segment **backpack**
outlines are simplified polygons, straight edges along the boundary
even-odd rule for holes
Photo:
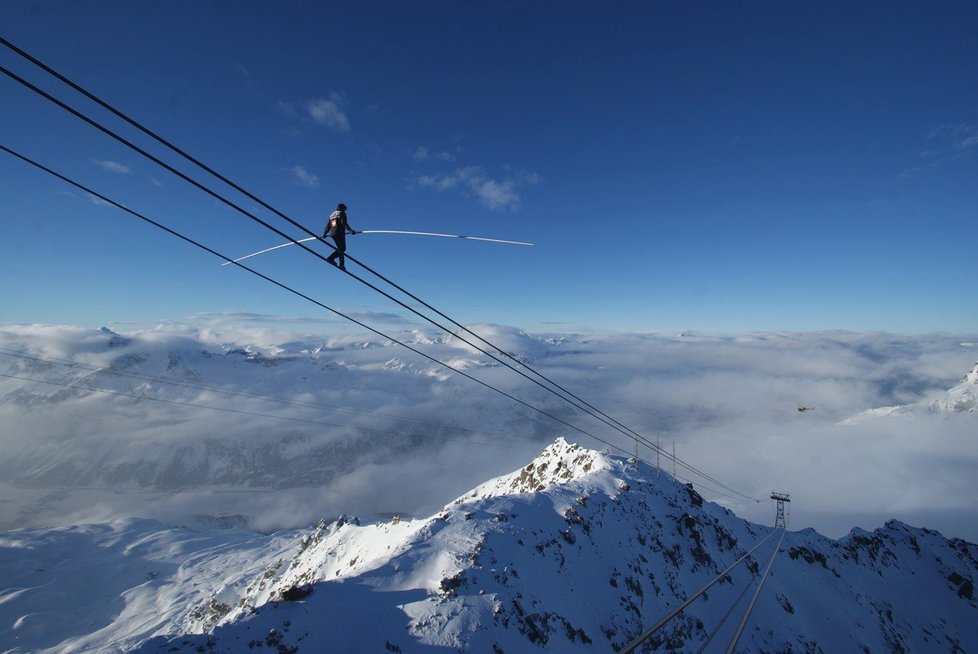
[[[329,217],[326,231],[327,235],[331,235],[335,234],[338,228],[341,229],[340,220],[343,214],[338,210],[331,212]]]

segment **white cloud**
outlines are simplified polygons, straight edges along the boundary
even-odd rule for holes
[[[928,135],[929,139],[943,140],[952,142],[955,145],[960,145],[966,142],[972,141],[978,134],[978,125],[965,123],[958,123],[954,124],[943,124],[932,130]]]
[[[266,528],[302,526],[325,514],[399,512],[428,514],[480,481],[522,466],[557,434],[595,449],[602,445],[537,415],[376,336],[359,333],[312,337],[287,331],[317,327],[305,318],[211,313],[188,321],[118,335],[74,327],[0,324],[0,347],[191,383],[177,386],[0,355],[0,373],[83,383],[146,396],[331,423],[327,426],[219,412],[0,378],[0,478],[12,480],[56,469],[57,485],[96,486],[119,492],[120,511],[148,512],[141,495],[124,496],[125,478],[110,482],[112,472],[138,471],[138,482],[161,496],[174,489],[188,499],[186,511],[238,512]],[[676,450],[680,457],[736,489],[763,499],[762,503],[732,501],[703,490],[748,519],[769,524],[773,517],[767,495],[773,488],[792,493],[792,529],[812,526],[835,538],[854,526],[872,528],[892,517],[974,540],[978,537],[978,512],[971,499],[978,494],[978,413],[891,418],[840,426],[842,420],[867,409],[931,398],[957,383],[978,357],[978,336],[905,336],[846,333],[766,333],[720,336],[526,334],[509,326],[477,325],[471,328],[629,426]],[[455,339],[432,332],[401,329],[398,337],[632,451],[633,445],[617,432],[594,426],[549,395]],[[222,394],[195,385],[284,397],[299,404]],[[57,520],[65,507],[50,499],[39,520]],[[206,494],[218,481],[248,494]],[[16,519],[23,507],[12,500],[0,512]],[[330,473],[316,467],[329,451]],[[178,462],[194,461],[196,473]],[[279,489],[258,492],[252,484]],[[476,448],[493,456],[471,456]],[[816,409],[799,413],[802,404]]]
[[[918,157],[921,163],[905,168],[899,175],[904,178],[910,178],[918,174],[961,161],[970,160],[978,150],[978,124],[960,123],[953,124],[943,124],[931,130],[926,136],[929,143],[927,147],[918,153]]]
[[[978,146],[978,130],[973,130],[974,133],[959,140],[955,145],[960,148],[966,148]]]
[[[320,184],[320,181],[318,176],[308,171],[303,167],[299,165],[291,167],[290,171],[295,178],[297,183],[301,186],[309,188],[319,188]]]
[[[928,134],[928,139],[939,141],[956,150],[961,151],[978,146],[978,125],[965,123],[940,125]],[[921,156],[939,156],[943,154],[942,149],[924,151]]]
[[[490,179],[486,179],[473,183],[472,190],[485,206],[491,209],[508,208],[514,209],[519,207],[520,200],[519,195],[515,192],[516,182],[512,180],[505,180],[501,182]]]
[[[417,162],[422,162],[432,160],[447,162],[455,161],[456,157],[452,153],[445,151],[435,152],[431,152],[429,148],[425,146],[418,146],[412,155],[412,159]]]
[[[107,172],[122,174],[127,174],[131,172],[129,167],[123,164],[109,160],[102,160],[93,158],[91,161]]]
[[[351,130],[349,119],[342,107],[347,103],[343,94],[333,93],[329,99],[321,98],[307,102],[306,107],[311,118],[317,123],[340,132],[347,132]]]
[[[493,179],[481,166],[470,166],[457,169],[450,173],[421,175],[416,179],[420,186],[433,188],[439,191],[446,191],[460,186],[477,199],[486,207],[495,210],[518,210],[521,204],[520,189],[538,184],[542,180],[538,174],[522,171],[516,171],[501,179]]]
[[[93,204],[97,206],[115,206],[110,203],[95,195],[90,193],[86,193],[86,195]]]
[[[158,188],[160,188],[164,187],[164,184],[160,181],[154,177],[150,177],[149,180],[152,185]]]

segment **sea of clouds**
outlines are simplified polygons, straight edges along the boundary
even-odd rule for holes
[[[575,425],[607,444],[545,417],[376,335],[317,336],[248,325],[191,320],[143,329],[97,330],[71,326],[0,325],[0,460],[0,529],[109,520],[123,515],[152,517],[176,524],[216,520],[263,530],[302,526],[339,514],[427,514],[484,480],[522,466],[557,436],[612,453],[635,452],[635,444],[452,336],[402,327],[395,335],[417,349]],[[856,526],[871,529],[892,518],[978,541],[978,510],[971,499],[978,493],[978,412],[932,414],[923,407],[961,381],[978,359],[978,336],[961,334],[905,335],[842,332],[737,334],[530,334],[502,325],[473,325],[471,329],[607,413],[736,491],[761,500],[751,501],[680,469],[708,497],[757,522],[773,523],[772,489],[792,494],[790,528],[812,527],[836,537]],[[874,408],[922,403],[919,411],[847,421],[852,416]],[[657,454],[641,445],[638,455],[654,464]]]

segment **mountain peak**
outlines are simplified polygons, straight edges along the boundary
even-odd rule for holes
[[[98,331],[100,335],[108,338],[107,345],[110,348],[116,348],[126,345],[131,341],[109,328],[102,325]]]
[[[552,487],[586,477],[598,471],[611,469],[614,464],[607,455],[568,442],[562,437],[558,437],[526,466],[514,472],[489,481],[473,489],[465,498],[498,496],[504,495],[540,492]]]
[[[978,362],[975,367],[960,383],[946,392],[943,397],[938,399],[931,403],[931,410],[940,413],[945,416],[956,413],[971,412],[978,410]]]

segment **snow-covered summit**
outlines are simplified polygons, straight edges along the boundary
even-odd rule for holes
[[[946,392],[943,397],[934,400],[931,404],[931,410],[946,416],[953,413],[970,412],[978,411],[978,362],[975,368],[965,376],[962,382]]]
[[[613,459],[604,454],[569,443],[563,437],[559,437],[527,465],[516,471],[481,484],[460,499],[483,498],[512,494],[540,492],[557,485],[576,480],[580,480],[599,471],[608,470],[614,467]]]
[[[744,521],[654,468],[556,440],[527,466],[479,486],[428,518],[371,520],[342,517],[297,536],[291,556],[283,556],[259,573],[229,571],[207,601],[185,604],[182,616],[167,621],[182,628],[178,635],[161,631],[134,644],[137,652],[252,651],[327,652],[431,652],[616,651],[773,531]],[[978,576],[978,546],[893,521],[873,532],[858,530],[835,542],[809,529],[787,533],[740,644],[742,651],[925,651],[940,647],[962,651],[978,641],[978,607],[973,585]],[[773,552],[773,539],[666,626],[652,643],[653,649],[696,651]],[[714,642],[724,646],[736,621],[732,620]]]

